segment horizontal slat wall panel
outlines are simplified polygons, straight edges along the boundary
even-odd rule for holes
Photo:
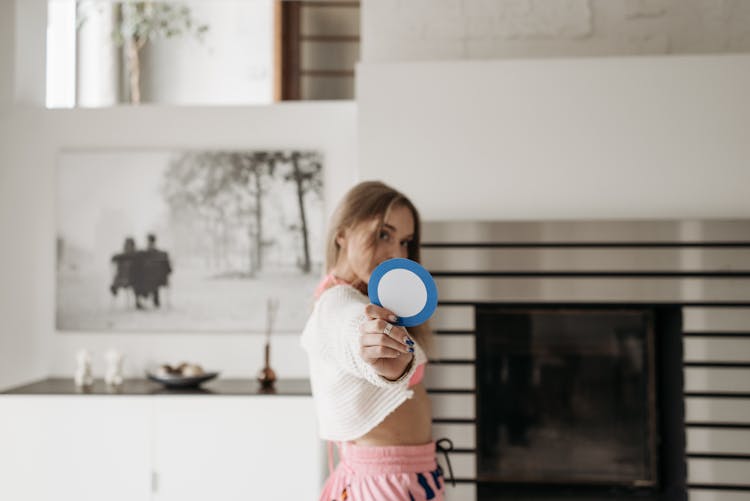
[[[496,302],[616,302],[639,303],[672,302],[750,302],[750,288],[745,281],[725,278],[698,279],[660,278],[513,278],[490,277],[438,277],[436,281],[441,301]]]
[[[750,425],[750,399],[740,398],[697,398],[689,397],[685,400],[686,410],[686,454],[727,455],[746,456],[750,454],[750,428],[719,428],[723,425],[734,426],[743,424]],[[750,363],[750,339],[721,336],[721,333],[750,332],[750,308],[722,307],[685,307],[683,311],[683,331],[692,335],[684,337],[683,356],[686,363]],[[689,500],[734,501],[738,499],[750,499],[750,492],[714,489],[710,486],[750,486],[750,462],[738,459],[702,458],[690,457],[688,461],[688,485],[705,485],[706,489],[689,491]],[[684,372],[686,392],[746,392],[750,390],[750,371],[740,369],[686,367]],[[748,289],[748,280],[739,280],[738,284]],[[695,336],[704,331],[707,336]],[[690,426],[695,422],[702,426]]]
[[[684,338],[683,349],[685,362],[729,362],[746,363],[750,364],[750,336],[746,339],[729,338],[695,337]]]
[[[688,453],[723,454],[737,454],[750,456],[750,429],[722,429],[700,428],[691,428],[686,431],[686,448]]]
[[[473,390],[475,387],[475,368],[473,364],[434,364],[427,367],[425,371],[424,384],[427,389],[448,389]]]
[[[686,332],[750,332],[750,308],[726,307],[687,307],[683,309],[683,330]],[[749,288],[748,284],[750,279],[743,281],[745,288]]]
[[[339,7],[329,6],[323,9],[317,8],[305,8],[301,9],[300,14],[301,34],[304,36],[316,35],[339,36],[358,36],[360,31],[360,9],[346,6]]]
[[[316,74],[309,74],[310,70],[306,70],[308,73],[301,72],[300,85],[302,99],[308,100],[341,99],[354,99],[354,77],[353,70],[351,75],[338,74],[334,75]]]
[[[468,501],[477,499],[477,488],[475,483],[459,483],[454,486],[449,482],[446,482],[445,495],[446,501]]]
[[[747,501],[750,496],[749,492],[739,491],[716,490],[696,489],[689,489],[688,494],[688,501]]]
[[[701,368],[688,367],[684,369],[684,386],[686,392],[727,392],[750,393],[750,369]]]
[[[444,438],[449,438],[453,443],[455,449],[472,449],[476,448],[476,426],[472,424],[445,423],[445,424],[437,423],[432,426],[433,436],[435,439]]]
[[[735,485],[746,485],[750,486],[750,460],[688,458],[687,462],[688,472],[688,484]]]
[[[450,248],[424,248],[422,258],[432,272],[544,272],[560,271],[573,272],[710,272],[750,271],[750,250],[731,248],[529,248],[474,248],[470,247]]]
[[[431,358],[436,359],[471,360],[475,360],[475,336],[463,335],[454,335],[446,334],[433,337],[433,347],[431,351]]]
[[[464,331],[434,346],[433,359],[447,361],[471,360],[482,354],[474,352],[475,337],[463,334],[467,331],[474,333],[474,305],[487,303],[678,304],[683,303],[683,330],[686,334],[683,345],[686,436],[689,494],[692,501],[734,501],[750,499],[750,386],[750,220],[734,221],[550,222],[429,222],[424,225],[423,264],[436,275],[441,304],[458,303],[468,305],[452,314],[438,330]],[[476,433],[474,423],[441,422],[440,412],[448,420],[474,413],[474,395],[432,393],[436,431],[455,436],[462,446]],[[474,383],[468,372],[461,375],[453,368],[459,364],[441,363],[445,370],[435,373],[435,384],[455,384],[448,381],[460,376]],[[477,499],[475,490],[465,499]]]
[[[475,395],[471,394],[430,394],[434,419],[474,419],[476,415],[475,408]]]
[[[717,398],[689,397],[685,399],[685,421],[689,423],[745,423],[750,424],[750,399],[726,398]]]
[[[476,479],[476,453],[454,452],[448,452],[453,470],[454,477],[457,479]],[[444,474],[449,478],[449,473],[445,464],[444,463],[444,457],[442,453],[438,453],[438,460],[444,468]]]
[[[322,70],[345,71],[350,70],[355,67],[359,57],[360,49],[358,42],[349,42],[343,43],[339,42],[311,41],[308,40],[301,44],[301,52],[300,50],[302,68],[313,71]]]
[[[434,315],[431,320],[431,325],[434,330],[445,331],[473,331],[475,327],[474,306],[453,306],[439,305]],[[442,291],[439,291],[440,298],[442,301]]]
[[[625,242],[634,243],[750,242],[750,220],[717,220],[703,221],[694,221],[551,221],[523,222],[487,221],[430,221],[423,224],[423,242],[428,245],[442,242],[457,243],[512,243],[527,242],[541,244],[562,242],[577,243],[587,242],[600,243]]]

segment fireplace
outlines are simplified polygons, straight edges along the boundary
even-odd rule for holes
[[[560,493],[579,498],[609,496],[644,499],[685,499],[684,479],[681,475],[685,443],[674,430],[683,430],[681,360],[673,355],[681,353],[680,308],[665,306],[502,305],[498,304],[476,307],[477,461],[477,477],[481,499],[560,497]]]
[[[711,221],[429,222],[424,225],[423,262],[436,278],[440,301],[433,322],[436,345],[424,380],[432,399],[435,436],[448,436],[456,444],[451,459],[457,483],[447,499],[475,500],[512,499],[621,499],[719,501],[745,498],[750,490],[750,248],[750,220],[715,220]]]

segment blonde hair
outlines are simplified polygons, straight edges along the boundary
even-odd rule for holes
[[[346,230],[355,228],[363,223],[372,223],[377,222],[377,226],[373,225],[372,233],[369,243],[369,248],[374,248],[378,238],[380,230],[394,207],[405,207],[409,209],[414,219],[414,232],[413,237],[407,246],[407,258],[420,263],[420,248],[421,226],[419,213],[414,205],[405,195],[391,187],[379,181],[365,181],[354,186],[347,192],[333,213],[329,225],[326,242],[326,273],[330,273],[339,260],[342,251],[336,239]],[[420,325],[409,328],[409,333],[426,349],[430,345],[431,332],[428,321]],[[352,284],[362,292],[367,295],[367,284],[362,281]]]

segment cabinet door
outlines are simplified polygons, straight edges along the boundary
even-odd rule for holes
[[[89,395],[73,396],[30,396],[2,395],[0,401],[0,499],[25,499],[57,501],[62,499],[99,501],[103,500],[148,501],[151,494],[150,453],[150,404],[147,400],[133,397]]]
[[[318,438],[312,399],[308,397],[261,396],[197,396],[176,396],[155,401],[154,438],[155,501],[204,501],[208,499],[220,499],[224,501],[258,499],[276,499],[315,500],[319,494],[323,477],[323,446]]]

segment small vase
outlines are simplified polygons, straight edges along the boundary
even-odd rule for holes
[[[273,389],[276,380],[276,376],[274,370],[270,366],[270,342],[265,343],[265,365],[260,371],[257,378],[261,385],[261,388],[266,389]]]

